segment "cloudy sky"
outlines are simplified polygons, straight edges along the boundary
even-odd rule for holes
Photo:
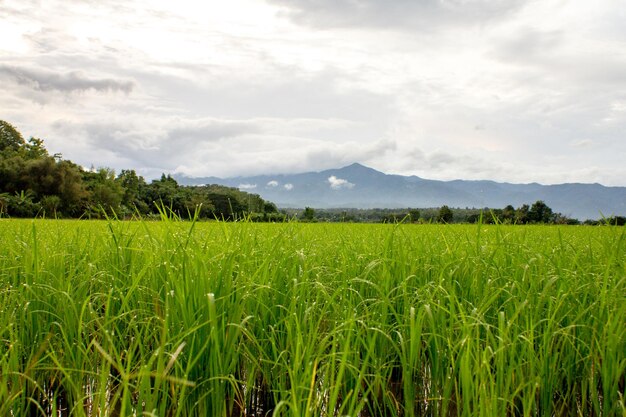
[[[234,0],[223,1],[157,0],[0,0],[0,119],[10,122],[26,136],[42,137],[50,150],[87,167],[133,168],[150,179],[165,171],[196,176],[226,176],[289,173],[337,168],[357,161],[388,173],[413,174],[432,179],[488,179],[513,182],[590,182],[626,186],[626,5],[623,0]]]

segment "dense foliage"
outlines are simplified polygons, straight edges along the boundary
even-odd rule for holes
[[[50,156],[41,139],[31,138],[27,143],[18,131],[10,124],[0,120],[0,216],[21,217],[77,217],[98,218],[106,216],[120,217],[173,215],[185,218],[196,215],[200,218],[232,219],[246,217],[256,221],[282,220],[284,216],[278,214],[276,206],[257,195],[244,192],[237,189],[217,185],[199,186],[181,186],[171,177],[165,175],[149,184],[133,170],[122,170],[117,176],[113,170],[105,168],[86,170],[59,155]]]
[[[374,224],[365,225],[289,223],[267,224],[208,222],[107,222],[0,219],[0,416],[294,416],[410,416],[623,416],[626,412],[626,230],[621,227],[600,227]]]
[[[470,223],[497,224],[581,224],[578,220],[556,213],[544,202],[540,200],[530,206],[525,204],[517,208],[509,205],[502,209],[451,208],[446,205],[438,208],[426,208],[388,209],[384,208],[364,209],[347,208],[341,209],[313,209],[308,207],[303,211],[299,209],[284,209],[287,215],[306,221],[346,222],[423,223]],[[594,224],[601,224],[624,225],[626,218],[618,216],[587,223]]]

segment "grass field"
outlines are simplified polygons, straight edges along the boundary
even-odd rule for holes
[[[578,416],[626,416],[626,227],[565,227],[549,226],[287,224],[17,220],[0,220],[0,416],[144,416]]]

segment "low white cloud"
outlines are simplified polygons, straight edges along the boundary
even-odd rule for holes
[[[289,183],[288,183],[284,185],[284,189],[288,191],[290,191],[294,188],[293,184]]]
[[[335,190],[346,189],[350,189],[352,188],[356,185],[344,179],[338,178],[335,176],[330,176],[328,179],[331,188]]]
[[[279,184],[279,182],[275,180],[270,180],[266,185],[266,187],[273,188],[277,187]]]
[[[238,187],[241,190],[252,190],[257,188],[257,184],[256,184],[242,183],[244,184],[239,184]]]

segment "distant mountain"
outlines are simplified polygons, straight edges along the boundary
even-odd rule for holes
[[[429,180],[414,176],[388,175],[360,164],[355,163],[343,168],[289,175],[264,175],[248,177],[222,178],[213,177],[197,178],[174,176],[178,182],[185,185],[217,184],[235,187],[258,194],[264,199],[274,202],[280,207],[349,208],[401,208],[412,207],[421,208],[447,205],[453,207],[502,208],[509,204],[516,207],[542,200],[554,210],[568,216],[580,219],[597,219],[602,216],[626,215],[626,187],[608,187],[598,184],[587,184],[573,183],[553,185],[500,183],[492,181],[471,181],[461,180],[447,181]]]

